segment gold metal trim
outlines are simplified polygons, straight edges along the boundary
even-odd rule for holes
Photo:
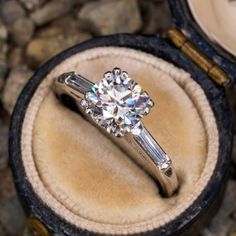
[[[201,69],[214,81],[218,84],[222,86],[227,86],[225,85],[229,84],[230,80],[226,73],[198,48],[197,48],[195,44],[188,39],[182,32],[175,28],[172,29],[171,29],[167,32],[167,36],[177,48],[178,48],[187,56]]]
[[[32,234],[32,236],[50,236],[48,229],[37,219],[34,217],[29,217],[27,220],[27,224],[30,234]]]

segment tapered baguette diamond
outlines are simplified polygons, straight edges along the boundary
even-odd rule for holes
[[[84,102],[86,110],[90,112],[91,117],[100,125],[106,128],[108,132],[113,133],[117,136],[123,136],[127,133],[138,127],[140,123],[140,119],[145,115],[149,113],[151,107],[154,105],[147,92],[143,91],[140,85],[130,78],[127,72],[122,71],[118,68],[114,68],[112,72],[106,72],[102,80],[95,84],[90,91],[86,93],[85,98],[86,103]]]

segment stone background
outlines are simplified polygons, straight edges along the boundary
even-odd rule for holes
[[[8,163],[7,144],[7,138],[9,121],[16,99],[22,88],[34,71],[38,69],[40,65],[59,52],[75,44],[96,36],[122,32],[152,34],[157,33],[161,33],[171,26],[171,18],[166,1],[154,0],[103,0],[97,1],[79,0],[0,0],[0,236],[18,236],[22,235],[25,225],[25,216],[16,196],[11,174]],[[201,234],[203,236],[236,236],[236,142],[234,142],[233,158],[231,172],[231,177],[229,181],[223,204],[218,214],[212,222]],[[236,88],[229,88],[228,91],[230,103],[235,114],[236,114]]]

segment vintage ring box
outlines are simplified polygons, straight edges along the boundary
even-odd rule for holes
[[[145,36],[124,34],[97,38],[75,46],[61,53],[41,67],[28,83],[20,95],[15,108],[10,129],[9,150],[14,177],[18,192],[29,218],[28,223],[30,228],[41,236],[58,234],[65,235],[195,235],[214,215],[221,202],[229,167],[232,142],[232,122],[224,87],[235,82],[236,60],[235,16],[236,6],[234,1],[218,0],[206,0],[178,1],[170,0],[170,5],[174,18],[174,28],[168,31],[166,39],[158,35]],[[143,118],[146,126],[171,157],[174,163],[180,183],[179,192],[170,198],[161,197],[158,187],[152,179],[103,134],[79,115],[57,99],[52,91],[52,83],[62,72],[77,71],[94,82],[100,79],[103,72],[117,66],[125,70],[146,89],[156,103],[149,116]]]

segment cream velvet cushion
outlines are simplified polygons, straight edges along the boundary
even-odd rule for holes
[[[52,210],[72,224],[84,229],[105,234],[125,234],[150,230],[162,226],[180,214],[192,204],[204,188],[212,175],[218,157],[218,133],[214,117],[211,109],[203,91],[191,78],[189,74],[158,58],[142,52],[125,48],[105,47],[87,50],[74,55],[55,67],[41,83],[29,104],[24,121],[22,135],[22,156],[27,176],[36,193]],[[159,194],[159,190],[155,182],[124,153],[105,136],[80,116],[66,107],[56,98],[51,89],[53,81],[63,72],[76,71],[94,82],[100,80],[104,72],[116,66],[127,70],[132,78],[139,82],[157,104],[143,121],[148,129],[163,147],[172,159],[175,166],[180,183],[179,193],[170,198],[164,198]]]

